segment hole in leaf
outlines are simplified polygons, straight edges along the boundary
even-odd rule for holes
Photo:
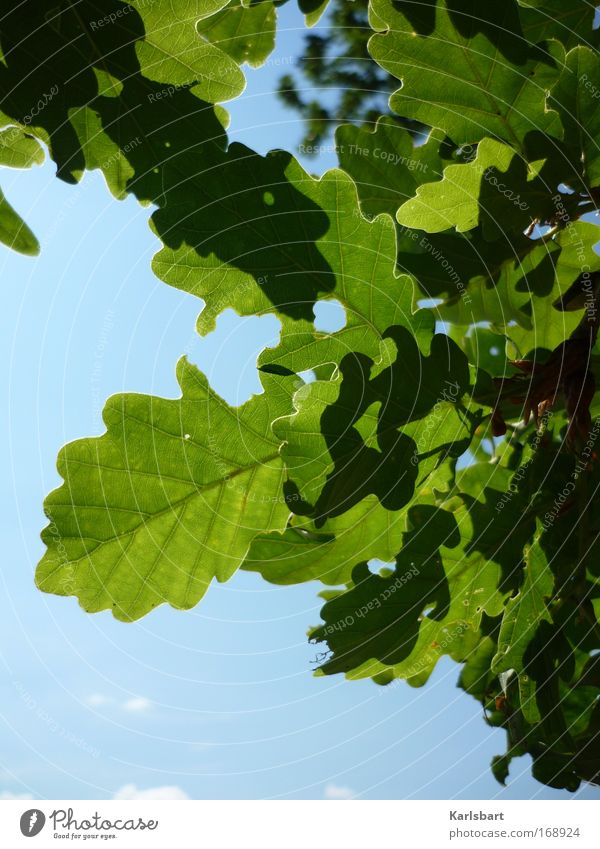
[[[316,329],[323,332],[333,333],[343,328],[346,324],[346,313],[341,303],[336,300],[317,301],[314,308],[315,319],[314,324]]]
[[[456,465],[456,470],[459,471],[473,465],[477,462],[475,457],[471,451],[467,449],[457,460]]]
[[[213,390],[231,405],[239,405],[248,400],[252,394],[259,394],[264,390],[260,381],[260,374],[256,367],[256,361],[262,349],[273,347],[279,338],[280,324],[274,316],[268,315],[264,316],[240,317],[231,309],[226,309],[217,319],[215,329],[206,336],[194,341],[193,347],[188,350],[188,358],[206,374]]]
[[[369,560],[367,564],[370,572],[374,575],[380,576],[383,570],[384,574],[385,573],[393,571],[395,568],[395,563],[389,563],[376,558]]]
[[[422,298],[417,301],[417,306],[420,308],[434,308],[444,303],[444,298]]]
[[[268,191],[265,191],[263,195],[263,202],[268,206],[273,206],[275,202],[275,198],[272,192]]]

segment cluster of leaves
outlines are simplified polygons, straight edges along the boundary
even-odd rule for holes
[[[112,194],[153,205],[149,223],[162,245],[152,264],[158,278],[203,300],[197,332],[207,334],[226,307],[242,315],[275,314],[282,325],[278,344],[258,357],[264,391],[237,409],[229,407],[186,359],[178,364],[179,400],[120,394],[106,403],[104,435],[66,445],[58,459],[64,484],[46,500],[45,552],[36,579],[42,591],[75,596],[88,612],[110,609],[119,620],[135,620],[163,602],[183,610],[197,604],[213,578],[224,582],[240,567],[279,585],[317,580],[325,585],[322,623],[310,637],[325,645],[320,672],[423,685],[444,654],[463,664],[460,684],[483,703],[487,722],[506,728],[509,747],[492,767],[503,782],[512,757],[529,753],[539,781],[575,790],[581,781],[600,780],[598,485],[596,395],[599,258],[596,226],[580,217],[595,210],[600,187],[599,113],[600,75],[592,8],[583,0],[510,0],[484,8],[472,0],[370,1],[371,60],[400,83],[389,104],[398,118],[431,128],[421,145],[397,119],[384,116],[372,127],[339,126],[336,137],[341,167],[316,180],[289,154],[279,151],[262,157],[240,144],[227,144],[224,102],[242,92],[242,65],[263,63],[274,45],[277,3],[264,0],[26,1],[0,20],[2,164],[24,167],[40,160],[45,145],[61,179],[77,183],[85,169],[100,169]],[[3,203],[0,233],[5,242],[31,254],[38,243],[14,210]],[[329,298],[343,304],[346,325],[331,334],[314,328],[314,305]],[[324,10],[327,2],[302,2],[310,22]],[[500,420],[507,436],[494,441]]]

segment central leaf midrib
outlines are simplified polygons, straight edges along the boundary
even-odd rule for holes
[[[99,549],[117,540],[136,534],[139,530],[141,525],[145,526],[166,515],[174,512],[189,501],[207,491],[226,484],[228,480],[235,478],[276,459],[280,459],[279,451],[263,458],[248,466],[242,467],[228,474],[226,478],[221,478],[199,487],[195,486],[191,491],[181,498],[169,504],[158,512],[148,514],[139,512],[142,521],[135,527],[121,533],[116,534],[105,540],[96,540],[98,544],[90,551],[86,551],[82,556],[68,562],[77,563],[90,556]],[[84,510],[88,508],[97,510],[99,506],[89,505],[82,505],[70,502],[68,506]],[[80,535],[74,536],[65,536],[64,539],[72,539],[80,541],[84,538]],[[111,508],[108,504],[103,507],[110,512]],[[62,568],[62,562],[57,568]],[[85,539],[94,539],[86,536]]]

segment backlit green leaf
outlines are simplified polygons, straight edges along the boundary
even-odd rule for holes
[[[184,359],[177,368],[183,397],[175,401],[140,395],[117,395],[109,401],[104,412],[107,434],[67,445],[60,454],[58,467],[65,483],[46,498],[45,509],[50,522],[43,535],[48,549],[37,570],[36,582],[43,591],[77,596],[84,609],[93,612],[109,608],[118,619],[133,621],[165,601],[180,610],[195,606],[214,577],[225,582],[238,568],[257,533],[270,529],[284,530],[289,511],[281,494],[284,472],[277,439],[271,433],[271,421],[286,410],[290,399],[273,378],[265,378],[269,393],[256,396],[238,409],[230,407],[211,390],[204,376]]]

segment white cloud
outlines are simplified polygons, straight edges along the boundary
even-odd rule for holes
[[[118,702],[114,698],[101,693],[92,693],[84,699],[88,705],[92,707],[99,707],[109,705],[116,705],[122,709],[131,712],[143,712],[147,710],[152,706],[152,702],[148,698],[141,696],[132,697],[122,702]]]
[[[28,800],[35,799],[33,795],[25,793],[26,794],[21,794],[13,793],[9,791],[0,791],[0,800],[4,801],[7,800]]]
[[[102,694],[98,693],[93,693],[86,698],[87,704],[93,707],[101,706],[107,704],[111,702],[110,698]]]
[[[145,790],[139,788],[134,784],[127,784],[117,790],[113,797],[116,800],[187,800],[190,798],[184,790],[177,786],[165,786],[145,789]]]
[[[152,704],[150,700],[144,697],[136,697],[127,700],[122,704],[123,709],[132,712],[140,712],[148,710]]]
[[[324,787],[324,798],[334,800],[345,800],[355,798],[355,791],[348,787],[336,785],[337,784],[329,783]]]

